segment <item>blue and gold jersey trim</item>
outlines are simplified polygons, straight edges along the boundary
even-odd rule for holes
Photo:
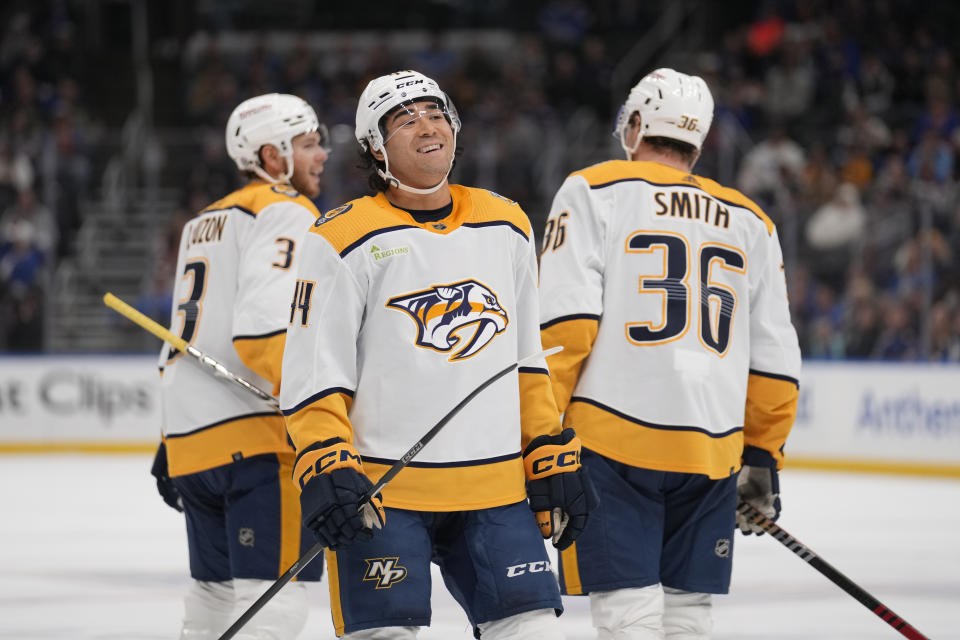
[[[328,396],[339,393],[351,398],[354,396],[354,391],[345,388],[335,387],[323,390],[305,399],[293,407],[286,409],[282,409],[283,416],[290,416],[296,413],[322,399]]]
[[[507,226],[528,240],[531,235],[531,225],[525,213],[517,204],[489,191],[456,185],[449,185],[452,202],[451,212],[444,218],[427,222],[418,222],[409,212],[394,206],[383,193],[354,200],[323,215],[310,229],[310,233],[315,233],[326,238],[342,258],[373,237],[390,232],[411,229],[422,229],[431,233],[446,235],[461,227],[479,228],[502,225]]]
[[[208,206],[199,213],[204,214],[217,211],[230,210],[237,210],[254,217],[261,211],[270,205],[283,202],[293,202],[306,208],[319,217],[320,213],[312,201],[287,185],[276,185],[263,182],[252,182]]]
[[[773,222],[758,205],[735,189],[725,187],[710,179],[698,176],[655,162],[644,162],[620,160],[614,160],[595,165],[571,174],[583,177],[592,190],[603,189],[622,182],[641,182],[660,187],[695,187],[736,210],[744,210],[750,212],[764,224],[769,235],[773,233],[775,226]]]
[[[629,416],[595,401],[575,396],[564,414],[564,426],[575,428],[584,447],[617,461],[634,466],[663,471],[702,474],[714,479],[729,477],[739,469],[744,438],[743,427],[733,427],[721,433],[713,433],[701,428],[690,426],[655,424]]]

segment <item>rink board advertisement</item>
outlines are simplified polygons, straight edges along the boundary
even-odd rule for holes
[[[0,360],[0,450],[6,445],[55,445],[74,444],[80,449],[84,443],[117,446],[156,443],[160,433],[159,376],[156,356],[144,355],[86,356],[14,356],[4,355]]]
[[[802,370],[797,420],[786,445],[787,461],[790,457],[904,463],[928,463],[951,466],[960,471],[960,367],[955,364],[830,363],[804,361]]]
[[[853,462],[939,466],[960,471],[960,365],[804,362],[797,421],[786,446],[787,461],[801,465],[835,462],[841,465]],[[13,451],[27,447],[58,449],[89,446],[151,445],[157,441],[161,424],[157,358],[150,354],[123,356],[3,356],[0,360],[0,451]]]

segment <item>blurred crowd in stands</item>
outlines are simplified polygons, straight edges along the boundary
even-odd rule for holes
[[[696,173],[736,187],[758,202],[776,222],[783,247],[792,313],[805,358],[960,361],[960,120],[959,9],[949,2],[788,0],[737,4],[741,12],[725,10],[726,3],[684,3],[683,42],[670,42],[654,52],[620,95],[613,95],[615,68],[656,19],[658,2],[556,0],[540,4],[526,29],[509,31],[500,50],[460,43],[438,31],[417,31],[416,46],[397,46],[404,34],[340,31],[318,56],[309,32],[293,36],[282,51],[255,37],[247,47],[224,47],[217,35],[180,43],[176,91],[157,98],[175,102],[161,128],[190,131],[188,147],[168,148],[162,183],[181,190],[180,207],[170,213],[157,242],[153,271],[143,276],[142,303],[165,322],[180,226],[196,211],[238,185],[239,176],[223,149],[223,126],[232,108],[244,98],[271,91],[294,93],[308,99],[331,129],[335,146],[318,206],[324,210],[367,191],[364,173],[359,170],[351,136],[357,97],[371,77],[402,68],[415,68],[437,79],[454,99],[465,122],[454,180],[487,187],[520,202],[540,232],[553,193],[567,172],[622,153],[608,134],[626,88],[654,66],[667,65],[705,77],[717,101],[715,120]],[[40,22],[25,12],[6,16],[0,48],[0,348],[42,351],[42,336],[35,327],[56,262],[74,251],[83,203],[95,197],[106,127],[97,120],[97,97],[84,94],[83,56],[76,43],[75,24],[55,10]],[[501,7],[504,25],[509,24],[509,7]]]

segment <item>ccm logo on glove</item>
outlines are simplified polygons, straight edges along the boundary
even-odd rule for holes
[[[536,449],[537,456],[527,456],[524,460],[527,478],[547,477],[559,473],[574,471],[580,468],[580,440],[576,438],[564,445],[542,445]]]
[[[322,473],[328,473],[338,468],[350,468],[363,474],[362,462],[361,458],[354,448],[345,442],[340,442],[334,445],[319,450],[306,453],[296,462],[297,472],[296,478],[301,489],[314,477]]]

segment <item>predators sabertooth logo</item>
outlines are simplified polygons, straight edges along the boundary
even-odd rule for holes
[[[407,575],[407,569],[399,564],[399,557],[386,557],[384,558],[376,558],[364,559],[367,567],[362,581],[375,581],[375,589],[386,589],[403,580]]]
[[[428,289],[391,298],[385,305],[407,312],[417,325],[416,345],[442,352],[453,352],[447,359],[452,362],[468,358],[482,349],[498,334],[504,331],[509,322],[507,312],[500,306],[496,294],[488,287],[472,279],[445,285],[434,285]]]

